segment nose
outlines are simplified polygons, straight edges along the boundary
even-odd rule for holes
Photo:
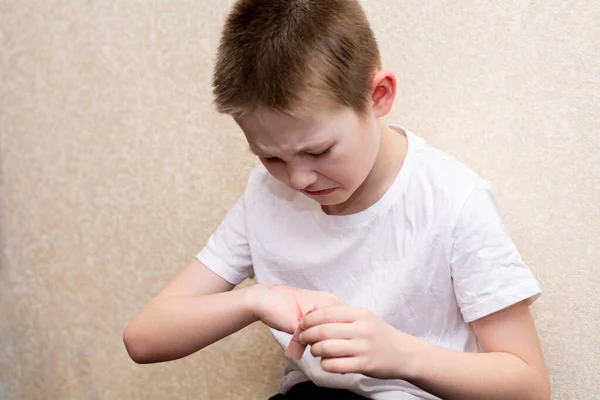
[[[317,180],[317,176],[316,172],[311,169],[301,165],[289,163],[287,170],[289,182],[291,187],[297,190],[302,190],[307,188],[314,184]]]

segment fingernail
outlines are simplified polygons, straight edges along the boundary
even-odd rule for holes
[[[303,336],[301,333],[298,338],[299,338],[300,343],[304,344],[303,340]]]

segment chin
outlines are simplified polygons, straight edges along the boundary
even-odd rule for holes
[[[336,196],[327,197],[319,198],[313,198],[316,202],[323,206],[336,206],[344,203],[348,200],[348,196],[347,196],[339,194]]]

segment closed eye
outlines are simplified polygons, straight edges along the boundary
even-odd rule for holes
[[[277,157],[263,157],[263,161],[264,160],[269,163],[274,163],[279,162],[282,160]]]
[[[330,152],[332,147],[330,147],[325,150],[321,152],[317,153],[311,153],[309,154],[315,157],[321,157],[326,155]]]

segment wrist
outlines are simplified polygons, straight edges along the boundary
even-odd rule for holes
[[[397,378],[411,382],[418,380],[422,376],[423,367],[432,361],[431,349],[434,345],[420,338],[408,335],[397,330],[398,336],[405,336],[396,341],[399,346],[395,346],[393,354],[398,356],[393,357],[395,364],[394,372]],[[406,340],[407,335],[411,340]],[[402,359],[402,363],[397,361]]]
[[[252,315],[254,322],[259,321],[261,314],[261,303],[260,299],[263,297],[259,294],[263,291],[263,284],[256,284],[242,289],[244,292],[243,300],[244,306],[248,313]]]

